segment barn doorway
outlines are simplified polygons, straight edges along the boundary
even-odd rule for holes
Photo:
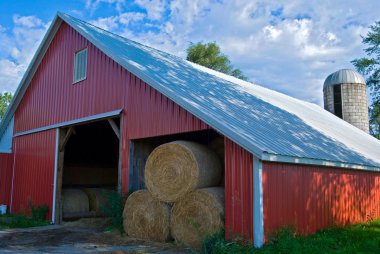
[[[120,118],[112,118],[94,122],[61,128],[59,135],[59,153],[58,157],[55,214],[55,223],[87,217],[92,217],[103,216],[101,210],[101,206],[105,204],[106,200],[104,193],[111,190],[116,190],[120,188],[119,160],[120,148]]]
[[[217,154],[223,167],[223,177],[220,186],[224,186],[224,137],[213,129],[198,131],[168,135],[138,139],[131,140],[130,145],[130,158],[129,183],[130,191],[140,190],[146,188],[144,178],[144,171],[147,159],[154,149],[163,144],[170,142],[179,140],[195,142],[206,146]]]

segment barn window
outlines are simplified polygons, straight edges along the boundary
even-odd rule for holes
[[[75,53],[74,65],[74,69],[73,82],[74,83],[81,81],[85,79],[86,79],[87,69],[87,48],[84,49]]]
[[[333,87],[333,91],[334,105],[334,111],[335,115],[341,118],[343,118],[342,111],[342,102],[341,89],[341,85],[337,85]]]

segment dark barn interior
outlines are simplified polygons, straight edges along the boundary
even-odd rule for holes
[[[75,126],[73,131],[65,147],[64,156],[62,182],[63,219],[68,219],[97,216],[101,215],[101,206],[105,204],[106,200],[104,196],[104,192],[117,189],[118,185],[119,142],[119,140],[111,126],[108,120],[104,120],[87,124]],[[113,119],[116,127],[120,128],[120,123],[119,119]]]

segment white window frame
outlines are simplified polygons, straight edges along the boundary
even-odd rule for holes
[[[89,49],[85,48],[76,52],[75,51],[74,58],[73,76],[73,84],[75,84],[86,79],[87,77],[88,54],[88,50]],[[86,56],[85,58],[84,73],[84,77],[82,77],[78,79],[76,79],[77,70],[78,66],[78,55],[84,52],[85,52]]]

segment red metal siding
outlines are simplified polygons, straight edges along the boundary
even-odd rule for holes
[[[128,135],[129,139],[133,139],[170,134],[208,129],[209,127],[204,123],[166,97],[153,88],[148,85],[131,74],[130,86],[128,92],[127,108],[128,128]]]
[[[11,186],[13,164],[14,159],[13,154],[6,154],[0,153],[0,204],[5,204],[9,206]]]
[[[129,160],[129,140],[133,139],[207,129],[207,125],[146,84],[105,55],[64,22],[52,42],[15,114],[15,133],[21,132],[37,128],[119,109],[124,109],[122,120],[122,171],[123,191],[128,190]],[[72,85],[74,53],[88,46],[88,66],[87,79],[76,84]]]
[[[233,142],[226,138],[225,139],[225,217],[226,237],[242,236],[251,241],[253,240],[253,206],[252,208],[253,200],[253,156],[248,152]]]
[[[35,205],[49,205],[49,219],[51,214],[53,192],[55,156],[56,130],[54,129],[48,131],[27,135],[15,138],[14,143],[14,154],[15,158],[13,192],[10,210],[13,212],[29,212],[29,202],[31,202]]]
[[[123,69],[115,62],[106,56],[94,46],[64,22],[52,42],[35,75],[15,114],[15,126],[14,132],[16,133],[71,120],[124,108],[127,95],[127,80],[128,72]],[[73,73],[74,53],[79,50],[88,47],[88,64],[87,79],[83,81],[73,84]]]
[[[312,233],[319,229],[335,225],[344,225],[357,222],[362,222],[366,221],[370,218],[376,218],[380,217],[380,173],[373,172],[357,171],[348,169],[273,163],[263,162],[263,171],[264,221],[264,231],[267,236],[283,225],[296,225],[298,233]]]

